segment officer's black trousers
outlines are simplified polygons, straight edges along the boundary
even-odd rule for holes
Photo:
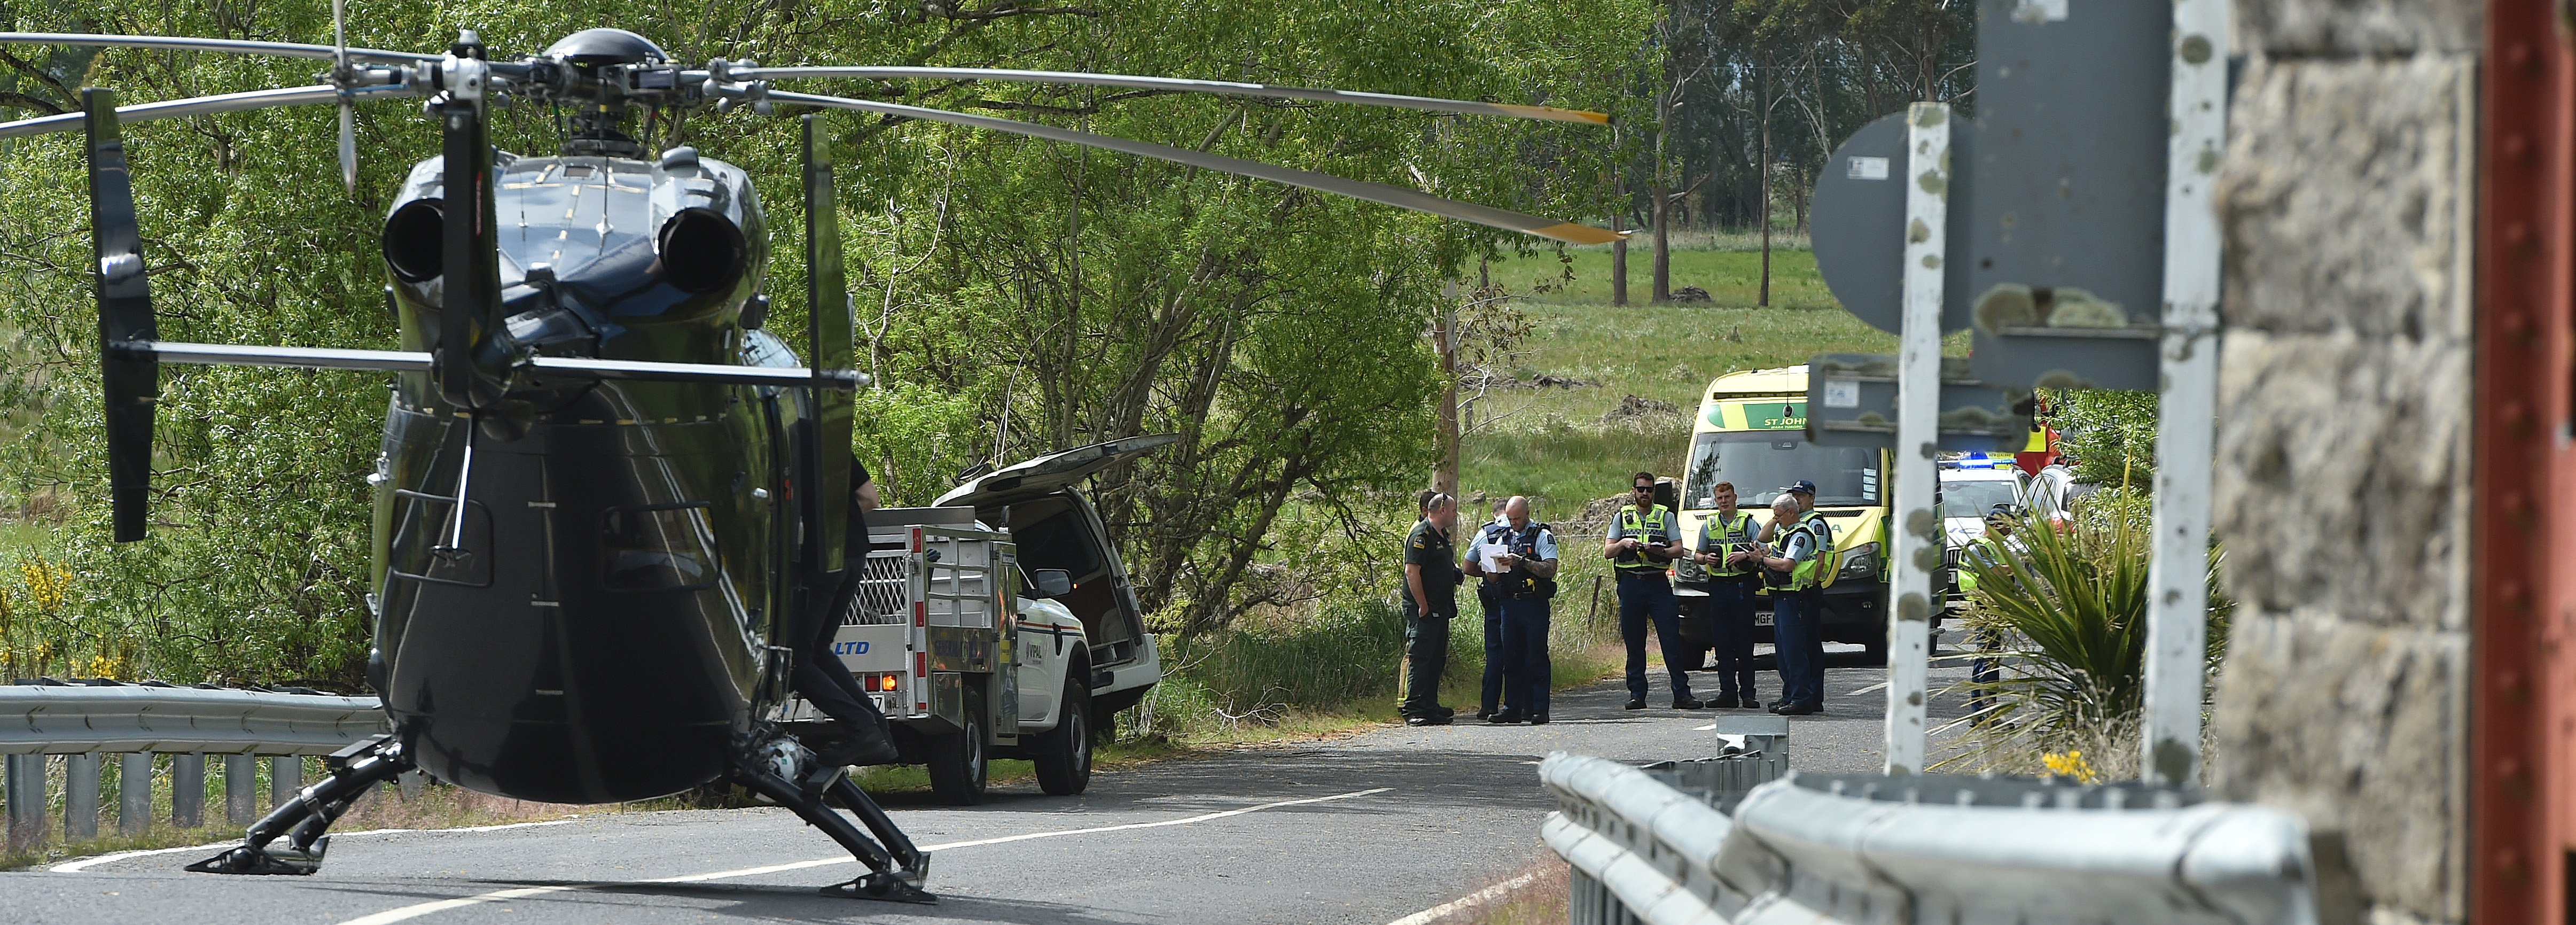
[[[1500,710],[1509,659],[1505,656],[1502,625],[1505,599],[1492,586],[1492,582],[1484,582],[1477,595],[1482,606],[1483,641],[1485,661],[1479,711],[1489,715]]]
[[[814,614],[791,640],[794,649],[790,683],[791,689],[855,735],[886,732],[886,721],[833,649],[840,621]],[[835,616],[843,611],[835,607],[826,613]]]
[[[1431,716],[1438,712],[1439,689],[1448,654],[1452,614],[1435,612],[1414,618],[1408,628],[1408,653],[1409,671],[1406,679],[1405,698],[1398,712],[1406,717]]]

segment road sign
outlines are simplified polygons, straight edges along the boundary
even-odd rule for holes
[[[2169,117],[2172,4],[1979,0],[1977,85],[1978,140],[1961,173],[1988,178],[1967,194],[1963,272],[1976,328],[1972,369],[1985,382],[2154,390],[2163,293],[2167,150],[2174,123]]]
[[[1818,271],[1847,312],[1890,334],[1901,334],[1904,252],[1907,241],[1906,192],[1922,178],[1908,178],[1905,113],[1881,117],[1855,132],[1835,150],[1817,181],[1810,210],[1811,239]],[[1942,331],[1964,330],[1970,324],[1967,278],[1951,274],[1944,279]],[[1952,118],[1951,157],[1958,162],[1971,148],[1972,122]],[[1952,208],[1947,223],[1948,241],[1962,241],[1966,211]],[[1955,170],[1943,184],[1952,202],[1958,202],[1965,183]]]
[[[1898,358],[1874,354],[1820,354],[1809,360],[1809,392],[1806,403],[1808,440],[1821,445],[1896,447],[1898,410]],[[2026,445],[2033,425],[2030,390],[2001,387],[1973,380],[1965,358],[1945,358],[1942,363],[1937,445],[1944,452],[2017,452]]]

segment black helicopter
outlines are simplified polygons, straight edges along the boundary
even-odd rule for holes
[[[870,873],[824,890],[837,895],[924,902],[927,859],[840,768],[826,768],[775,720],[787,696],[782,623],[841,586],[849,497],[853,329],[834,208],[833,172],[813,113],[802,116],[810,366],[765,329],[766,214],[745,171],[684,146],[653,154],[622,129],[634,108],[843,109],[1023,134],[1245,175],[1582,244],[1616,240],[1613,232],[1240,159],[1035,124],[884,102],[771,90],[771,81],[814,78],[961,79],[1137,87],[1596,123],[1607,117],[1572,110],[1221,82],[1076,73],[921,67],[764,67],[721,59],[687,68],[632,31],[582,30],[518,61],[493,60],[471,30],[442,54],[186,37],[0,33],[0,42],[274,54],[332,61],[322,84],[117,107],[109,89],[84,89],[84,112],[0,124],[0,138],[82,129],[87,133],[113,522],[119,542],[144,536],[159,362],[389,371],[395,379],[374,485],[375,635],[367,670],[394,730],[335,754],[332,773],[251,826],[243,844],[188,869],[213,873],[308,874],[319,868],[331,823],[369,787],[413,768],[476,791],[545,802],[594,803],[657,797],[728,778],[792,810],[854,853]],[[343,180],[355,187],[354,103],[416,97],[442,128],[443,153],[413,166],[380,237],[400,351],[176,343],[158,338],[120,122],[301,105],[338,105]],[[554,157],[500,152],[487,137],[490,107],[511,100],[566,105],[576,122]],[[826,805],[851,809],[868,833]]]

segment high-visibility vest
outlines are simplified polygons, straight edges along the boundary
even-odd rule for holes
[[[1735,578],[1753,574],[1755,569],[1726,564],[1725,555],[1735,550],[1734,545],[1739,542],[1749,544],[1755,534],[1752,513],[1738,509],[1734,523],[1726,523],[1713,516],[1703,525],[1704,536],[1715,536],[1718,549],[1701,549],[1701,552],[1719,554],[1721,562],[1707,569],[1711,578]]]
[[[1674,538],[1665,530],[1671,520],[1669,509],[1657,503],[1642,517],[1634,504],[1621,506],[1617,516],[1619,525],[1628,537],[1637,538],[1645,545],[1660,548],[1671,544]],[[1641,553],[1632,560],[1625,558],[1614,561],[1615,568],[1639,572],[1661,572],[1667,568],[1667,563],[1648,559]]]
[[[1810,537],[1810,545],[1815,551],[1807,560],[1797,563],[1791,574],[1788,590],[1797,591],[1831,586],[1840,571],[1840,553],[1835,548],[1830,524],[1820,512],[1811,511],[1796,524],[1782,534],[1778,549],[1784,556],[1794,535],[1804,534]]]

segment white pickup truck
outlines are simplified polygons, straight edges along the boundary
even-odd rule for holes
[[[1076,485],[1104,467],[1172,442],[1169,436],[1146,436],[1099,444],[1042,457],[972,479],[930,507],[882,509],[868,513],[870,550],[835,644],[836,652],[891,721],[904,762],[927,764],[936,797],[955,806],[980,802],[992,758],[1026,758],[1033,761],[1042,791],[1056,796],[1081,793],[1089,780],[1093,734],[1117,711],[1134,704],[1160,679],[1159,657],[1105,528]],[[809,704],[793,699],[781,719],[794,723],[826,721]]]

